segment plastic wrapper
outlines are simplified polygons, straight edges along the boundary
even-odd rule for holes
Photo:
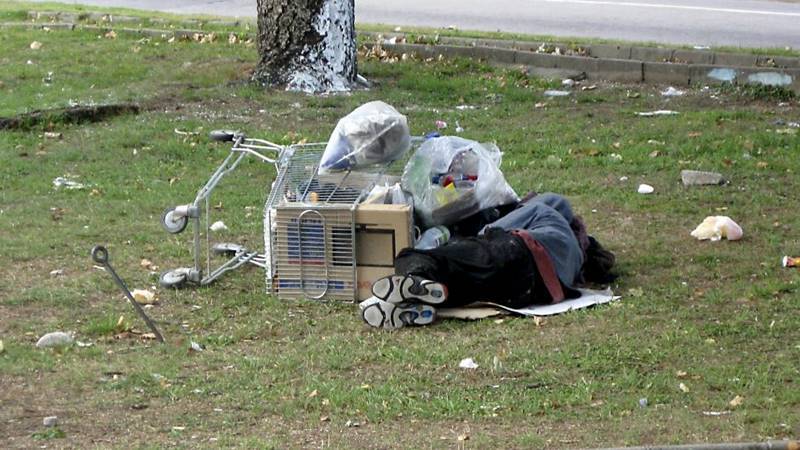
[[[394,185],[376,185],[362,202],[364,204],[406,204],[410,205],[413,203],[410,196],[403,191],[399,183],[395,183]]]
[[[385,164],[398,158],[410,148],[410,133],[406,117],[389,105],[380,101],[373,101],[360,106],[339,121],[330,138],[322,157],[319,170],[321,174],[345,170],[355,169],[376,164]]]
[[[454,136],[446,136],[427,140],[416,152],[406,165],[401,181],[403,189],[412,195],[415,209],[425,228],[440,225],[451,225],[483,209],[510,203],[520,199],[508,184],[499,168],[502,154],[495,144],[484,144]]]

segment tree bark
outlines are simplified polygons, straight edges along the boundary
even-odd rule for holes
[[[253,76],[255,81],[271,86],[312,93],[317,93],[349,90],[357,75],[356,57],[354,0],[257,0],[259,62]]]

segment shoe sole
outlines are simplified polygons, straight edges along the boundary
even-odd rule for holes
[[[417,304],[398,305],[384,301],[379,300],[368,305],[361,310],[362,319],[369,325],[376,328],[393,329],[397,329],[409,325],[419,326],[431,324],[435,321],[436,315],[435,309],[429,305]]]
[[[374,296],[384,301],[395,304],[420,302],[432,305],[437,305],[443,303],[447,297],[447,289],[443,284],[428,280],[412,275],[394,275],[379,279],[372,285],[372,292]]]

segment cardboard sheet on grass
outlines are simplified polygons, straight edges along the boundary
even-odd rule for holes
[[[504,314],[514,314],[526,316],[548,316],[560,314],[570,311],[607,303],[620,299],[620,296],[614,296],[610,289],[602,291],[598,290],[578,289],[583,294],[580,298],[566,300],[552,305],[534,305],[524,308],[517,309],[487,302],[477,302],[462,308],[443,308],[436,310],[439,318],[454,318],[468,320],[476,320]]]

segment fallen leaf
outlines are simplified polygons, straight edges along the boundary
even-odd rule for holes
[[[651,152],[649,155],[650,158],[655,158],[661,155],[660,151],[655,151]]]
[[[144,333],[140,335],[140,338],[144,340],[154,340],[156,339],[156,335],[153,333]]]
[[[687,393],[690,391],[688,387],[683,383],[680,383],[678,387],[682,392]]]
[[[686,378],[688,374],[684,371],[679,370],[676,372],[676,376],[679,378]]]
[[[598,407],[603,405],[604,403],[604,401],[600,400],[598,400],[591,403],[592,408],[593,407]]]
[[[361,389],[366,390],[370,389],[372,387],[368,384],[362,384],[360,387]]]
[[[149,269],[152,265],[153,264],[150,260],[145,258],[140,261],[140,266],[146,269]]]
[[[459,434],[457,438],[458,441],[465,441],[469,440],[469,435],[465,434]]]
[[[330,420],[329,416],[324,416],[320,417],[320,422],[329,422]]]
[[[41,42],[37,41],[33,41],[30,45],[30,49],[34,50],[38,50],[41,49],[43,44]]]
[[[756,165],[757,167],[762,169],[768,167],[768,163],[763,161],[759,161]]]
[[[702,133],[700,132],[690,132],[686,135],[690,138],[694,138],[697,137],[702,136]]]
[[[4,344],[2,340],[0,340],[0,353],[1,355],[4,351]]]
[[[729,403],[730,406],[735,408],[739,406],[743,403],[744,399],[744,398],[738,395],[736,395]]]
[[[536,326],[542,326],[545,322],[545,320],[540,316],[534,316],[533,321]]]
[[[315,388],[308,396],[308,398],[313,398],[317,396],[318,394],[318,392]]]
[[[116,39],[117,35],[115,31],[111,30],[106,33],[105,33],[104,37],[108,39]]]

